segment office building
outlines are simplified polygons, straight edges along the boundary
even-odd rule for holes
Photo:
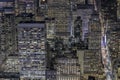
[[[98,14],[97,12],[93,12],[93,13],[90,20],[89,24],[89,28],[88,33],[89,34],[88,37],[88,50],[85,51],[84,56],[84,74],[88,76],[88,77],[85,78],[87,78],[90,76],[94,76],[96,80],[97,79],[101,79],[105,77],[104,76],[103,71],[104,73],[102,62],[101,47],[101,28]],[[103,77],[100,77],[101,76]]]
[[[38,79],[45,80],[46,78],[46,57],[45,44],[46,38],[45,27],[45,23],[43,22],[33,22],[29,23],[19,23],[17,27],[18,31],[18,52],[20,56],[19,55],[20,69],[20,77],[22,80],[31,79]]]
[[[66,32],[70,32],[68,30],[68,22],[67,24],[68,19],[67,21],[69,15],[69,11],[65,8],[67,7],[66,4],[67,6],[66,1],[64,4],[64,1],[62,2],[63,1],[57,2],[58,1],[54,2],[48,5],[48,14],[47,12],[48,15],[46,16],[50,17],[54,17],[56,21],[55,25],[56,27],[56,35],[63,36],[67,36],[68,33]],[[61,35],[65,33],[66,33],[65,35]]]
[[[55,64],[56,72],[56,80],[80,80],[80,68],[79,70],[80,64],[79,66],[78,59],[76,58],[74,58],[70,57],[72,58],[62,57],[60,58],[56,58],[56,66]]]
[[[82,34],[81,32],[82,36],[82,40],[85,40],[85,36],[87,35],[84,35],[88,33],[88,26],[89,20],[91,17],[91,15],[94,9],[94,5],[93,4],[89,4],[83,3],[85,4],[77,4],[77,8],[76,15],[81,17],[82,23]]]
[[[120,29],[119,27],[120,23],[119,19],[120,15],[120,0],[0,0],[0,57],[0,80],[119,80],[120,76],[120,41],[119,37],[120,33]]]
[[[120,26],[119,22],[116,22],[112,23],[108,26],[110,26],[110,30],[108,32],[108,42],[109,52],[111,56],[109,57],[111,57],[111,61],[113,69],[113,73],[115,77],[115,79],[118,79],[119,80],[119,67],[120,63],[119,65],[120,60],[119,62],[120,54],[119,56],[120,50],[120,44],[119,33],[120,33],[119,29],[120,31],[119,24]],[[114,27],[113,28],[113,26],[114,26]]]
[[[18,66],[19,68],[18,61],[18,56],[12,57],[14,56],[9,56],[11,55],[15,55],[16,53],[17,47],[16,40],[16,36],[15,21],[15,12],[14,7],[15,9],[14,5],[14,3],[15,5],[14,0],[0,0],[0,20],[1,18],[0,25],[1,23],[0,28],[0,53],[1,53],[0,56],[1,56],[0,61],[1,61],[0,64],[1,65],[0,68],[1,73],[0,74],[1,74],[0,78],[1,80],[10,79],[19,79],[19,70]]]
[[[16,49],[16,43],[15,32],[16,34],[15,25],[15,19],[14,12],[15,14],[14,8],[13,4],[14,6],[14,0],[1,0],[0,3],[0,15],[1,19],[0,24],[1,24],[0,29],[0,35],[1,33],[0,38],[0,42],[1,46],[0,44],[0,50],[2,58],[1,59],[3,60],[1,60],[4,65],[4,62],[6,62],[6,58],[7,58],[9,54],[11,54],[15,53]],[[2,65],[1,62],[0,64]]]

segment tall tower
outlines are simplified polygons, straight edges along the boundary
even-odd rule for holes
[[[100,38],[101,34],[101,28],[100,24],[99,15],[96,11],[94,11],[90,20],[89,25],[89,32],[88,30],[89,36],[89,49],[94,49],[92,50],[96,49],[100,49],[101,48],[100,43],[101,45],[101,36]],[[100,26],[97,26],[98,25]]]
[[[120,79],[120,74],[119,76],[120,71],[119,73],[120,66],[120,62],[119,64],[120,60],[119,61],[120,55],[119,56],[120,51],[120,38],[119,37],[120,29],[119,24],[120,26],[120,22],[115,22],[112,26],[111,24],[112,27],[110,31],[108,31],[108,36],[109,34],[108,38],[109,42],[108,45],[111,56],[109,57],[111,57],[111,61],[113,69],[113,74],[115,77],[115,79]]]
[[[65,2],[61,0],[57,1],[53,1],[52,3],[48,4],[48,14],[47,12],[48,15],[46,16],[50,17],[55,18],[56,22],[55,24],[56,28],[56,35],[58,35],[62,36],[61,33],[64,34],[66,33],[64,32],[68,32],[68,22],[69,10],[67,8],[67,1]]]
[[[0,25],[1,23],[0,28],[0,57],[1,55],[0,62],[0,66],[1,64],[0,69],[1,72],[0,75],[1,73],[0,80],[2,76],[2,78],[14,79],[13,77],[15,77],[17,74],[17,79],[19,79],[19,70],[18,65],[19,67],[18,62],[18,55],[16,55],[17,46],[16,41],[16,35],[15,20],[15,0],[0,0]],[[14,76],[12,77],[10,76]]]
[[[56,74],[57,72],[56,79],[57,80],[80,80],[80,68],[79,70],[80,66],[78,62],[78,58],[74,57],[72,56],[74,55],[69,55],[69,57],[57,57],[55,61],[56,61],[57,65],[54,66],[56,66],[55,70],[56,68]]]
[[[101,59],[102,58],[101,53],[101,28],[99,18],[99,16],[97,12],[93,12],[93,13],[90,20],[89,24],[89,28],[88,33],[89,34],[88,37],[88,50],[85,51],[84,56],[84,61],[85,59],[84,64],[85,71],[84,69],[84,74],[86,74],[89,76],[87,77],[93,76],[97,79],[101,79],[104,78],[104,76],[102,76],[103,74],[104,73]],[[102,77],[101,78],[98,76],[99,75],[101,75]],[[94,75],[95,74],[99,74],[97,75],[95,77]]]
[[[94,9],[94,5],[92,4],[88,4],[88,0],[87,2],[83,4],[84,3],[80,4],[82,3],[78,4],[77,5],[77,11],[76,12],[77,16],[80,16],[82,21],[82,33],[83,31],[82,36],[82,40],[85,40],[85,37],[88,32],[88,26],[89,20],[91,17],[91,15]],[[86,5],[86,3],[87,3],[87,4]]]
[[[46,80],[46,76],[45,78],[46,72],[46,59],[45,44],[46,39],[45,34],[45,23],[41,22],[33,22],[31,23],[22,23],[18,24],[17,29],[18,27],[18,52],[20,56],[19,55],[20,69],[20,78],[25,80],[28,79],[39,79]]]
[[[15,15],[14,11],[15,13],[14,8],[14,0],[9,0],[7,1],[0,1],[1,11],[1,24],[0,28],[1,28],[0,42],[1,46],[0,44],[1,47],[0,48],[1,52],[0,50],[1,54],[1,56],[4,55],[2,58],[4,58],[6,55],[6,59],[10,53],[11,54],[15,53],[16,49],[16,47],[15,40],[16,42],[15,35],[16,31],[15,26],[15,17],[14,13]]]

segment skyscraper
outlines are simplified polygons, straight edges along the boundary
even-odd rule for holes
[[[49,4],[48,2],[48,11],[47,16],[50,17],[54,17],[56,21],[55,25],[56,27],[56,35],[63,36],[62,34],[69,32],[68,25],[67,21],[68,23],[69,14],[69,9],[66,9],[70,6],[67,6],[67,2],[69,1],[65,1],[65,2],[61,0],[57,1],[54,1]]]
[[[119,24],[120,26],[119,22],[115,22],[110,25],[110,28],[111,26],[110,31],[107,32],[108,36],[108,40],[109,40],[108,44],[109,48],[109,51],[111,55],[111,61],[113,69],[113,74],[114,72],[115,79],[119,79],[119,70],[120,66],[119,68],[120,64],[119,62],[120,62],[119,58],[120,58],[119,52],[120,54],[120,38],[119,37],[120,29]],[[113,28],[113,26],[114,26],[114,27]]]
[[[120,41],[119,37],[120,33],[120,26],[119,28],[120,23],[119,19],[120,15],[120,0],[0,0],[0,80],[118,80],[120,77]]]
[[[56,80],[71,80],[69,79],[74,80],[80,80],[80,71],[79,67],[80,65],[78,64],[78,60],[79,59],[75,58],[70,57],[72,58],[68,57],[70,58],[64,57],[60,58],[56,58],[56,64],[58,64],[54,66],[56,66],[56,71],[57,69],[56,74],[57,72],[56,76]]]
[[[19,55],[20,69],[20,75],[21,79],[25,80],[28,79],[40,79],[44,80],[46,79],[45,74],[46,76],[46,59],[45,44],[46,39],[45,34],[46,34],[45,31],[45,23],[41,22],[34,22],[30,23],[22,23],[18,24],[17,29],[18,27],[18,52],[20,56]]]
[[[89,24],[88,35],[89,33],[88,38],[88,50],[85,51],[84,56],[84,74],[88,75],[89,77],[90,75],[95,77],[96,79],[100,79],[104,78],[103,73],[104,72],[102,62],[101,47],[101,29],[99,17],[98,13],[95,11],[93,11]],[[98,77],[101,75],[103,77]]]
[[[0,14],[1,20],[0,25],[1,23],[0,29],[1,27],[0,31],[0,35],[1,33],[0,38],[0,42],[1,46],[0,44],[0,50],[1,54],[0,55],[2,56],[1,60],[2,58],[5,62],[6,61],[6,57],[7,58],[9,54],[14,54],[16,50],[16,42],[15,35],[16,31],[15,26],[15,14],[14,16],[15,13],[14,8],[13,4],[14,6],[14,0],[6,0],[8,1],[1,0],[0,3],[0,12],[1,16]],[[2,65],[1,62],[0,64]]]

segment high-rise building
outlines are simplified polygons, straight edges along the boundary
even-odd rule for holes
[[[100,23],[99,16],[97,12],[93,12],[92,16],[89,23],[89,32],[88,30],[89,36],[89,41],[88,46],[89,44],[89,49],[99,49],[102,47],[100,46],[101,40],[101,28]]]
[[[14,4],[15,4],[14,0],[0,0],[0,20],[1,18],[0,25],[1,23],[0,28],[0,54],[1,52],[0,57],[1,55],[0,62],[1,60],[0,65],[1,65],[0,67],[0,71],[3,71],[0,74],[1,74],[0,78],[1,80],[4,79],[2,80],[7,79],[19,79],[19,67],[18,56],[16,54],[17,47],[16,36],[15,21],[15,11],[14,7],[15,8]]]
[[[76,15],[81,17],[82,23],[82,34],[81,32],[82,36],[82,40],[85,40],[85,36],[87,36],[84,34],[88,33],[88,27],[89,19],[91,18],[91,14],[92,14],[94,8],[93,4],[88,4],[84,3],[86,4],[77,4],[77,8]]]
[[[64,36],[68,34],[67,31],[68,32],[69,32],[68,25],[69,11],[70,10],[66,8],[70,6],[67,6],[67,1],[65,2],[61,0],[58,1],[53,1],[52,3],[48,4],[48,9],[47,16],[50,17],[54,17],[56,21],[55,25],[56,27],[56,35]],[[66,32],[67,34],[65,34]],[[63,34],[65,35],[62,35]]]
[[[61,57],[57,58],[56,58],[55,62],[56,62],[55,68],[56,66],[55,70],[56,68],[56,80],[71,80],[69,79],[74,80],[80,80],[80,68],[79,70],[80,66],[78,62],[78,60],[79,59],[75,58],[70,57],[72,58],[68,57],[70,58],[64,57],[59,58]]]
[[[3,61],[2,63],[4,63],[4,61],[6,61],[7,58],[9,54],[14,54],[16,50],[16,40],[15,35],[16,31],[15,26],[15,17],[14,12],[15,14],[14,8],[13,4],[14,6],[14,0],[6,0],[8,1],[4,0],[1,0],[0,3],[0,15],[1,19],[0,23],[1,21],[0,25],[1,23],[0,30],[0,35],[1,33],[0,38],[0,50],[1,54],[0,55],[3,57],[0,59],[4,59],[0,61]],[[1,63],[0,64],[2,65]]]
[[[82,4],[80,3],[87,4],[89,4],[87,8],[92,6],[90,5],[93,5],[94,1],[92,0],[84,0],[81,2],[81,0],[74,0],[76,1],[70,0],[65,0],[67,1],[62,0],[58,0],[58,1],[53,0],[47,1],[49,0],[41,1],[43,0],[39,1],[39,11],[38,11],[39,13],[44,15],[46,17],[55,18],[56,24],[55,22],[56,35],[61,36],[70,36],[70,33],[72,33],[71,29],[72,30],[73,27],[76,14],[74,16],[74,12],[76,13],[75,11],[77,7],[76,8],[76,4]],[[71,27],[72,25],[72,28]]]
[[[120,78],[120,38],[119,40],[120,30],[119,26],[120,24],[120,0],[0,0],[0,57],[0,80],[105,80],[105,75],[107,79],[110,78],[115,80],[119,80]]]
[[[104,72],[103,69],[102,61],[101,48],[101,29],[99,17],[98,13],[94,11],[92,15],[89,23],[89,26],[88,35],[89,33],[88,38],[88,50],[85,51],[84,56],[84,74],[89,76],[93,76],[97,79],[101,79],[104,78],[103,73]],[[101,76],[103,77],[100,77]]]
[[[75,1],[71,0],[65,0],[67,1],[61,0],[56,0],[58,1],[54,0],[48,0],[50,1],[47,0],[47,3],[46,4],[42,4],[40,5],[40,9],[38,10],[41,10],[41,13],[44,13],[45,17],[51,18],[55,18],[56,23],[55,24],[55,30],[56,28],[55,32],[57,36],[61,36],[66,38],[66,36],[70,36],[71,26],[70,24],[73,22],[72,17],[71,13],[72,15],[72,10],[76,9],[75,8],[76,0]]]
[[[120,54],[120,38],[119,37],[120,29],[119,24],[120,26],[119,22],[115,22],[113,23],[112,23],[109,25],[110,27],[109,31],[107,32],[108,36],[108,41],[109,51],[111,56],[109,57],[111,57],[111,61],[113,69],[113,72],[116,80],[117,78],[119,80],[119,70],[118,72],[120,64],[119,62],[120,62],[119,58],[120,58],[119,52]]]
[[[45,23],[43,22],[33,22],[29,23],[19,23],[17,27],[18,29],[18,52],[20,56],[19,55],[20,69],[20,78],[24,80],[29,79],[39,79],[44,80],[46,79],[45,74],[46,76],[46,57],[45,44],[46,38],[45,27]]]

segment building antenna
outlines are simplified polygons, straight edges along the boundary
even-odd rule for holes
[[[70,0],[69,0],[70,6],[70,24],[69,22],[70,29],[70,36],[73,36],[74,38],[74,33],[73,20],[73,12],[72,14],[73,10],[73,2]]]

